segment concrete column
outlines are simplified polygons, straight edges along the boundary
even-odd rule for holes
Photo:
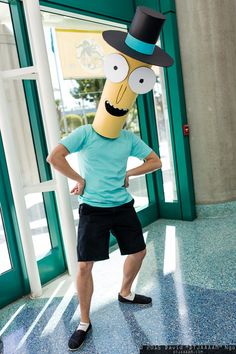
[[[181,56],[188,120],[190,127],[190,142],[196,199],[197,204],[224,202],[236,199],[236,164],[235,160],[236,146],[236,70],[235,66],[236,50],[236,0],[176,0],[176,6]]]

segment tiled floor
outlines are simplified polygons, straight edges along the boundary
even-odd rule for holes
[[[138,354],[140,345],[148,344],[236,344],[236,338],[236,225],[236,214],[227,216],[207,219],[201,218],[191,222],[160,220],[147,227],[144,231],[147,242],[148,253],[136,282],[136,292],[152,296],[153,300],[152,306],[143,307],[136,305],[119,304],[116,299],[122,275],[122,265],[125,258],[120,256],[118,250],[112,252],[110,260],[96,263],[94,269],[95,291],[93,299],[91,316],[93,329],[86,342],[79,352],[85,354]],[[35,300],[23,299],[1,310],[0,325],[0,333],[4,342],[5,354],[67,353],[67,341],[79,321],[78,304],[70,278],[65,276],[45,288],[44,297]]]

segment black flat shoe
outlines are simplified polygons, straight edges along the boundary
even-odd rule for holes
[[[129,300],[124,298],[119,294],[118,295],[118,299],[120,302],[134,304],[148,304],[152,302],[152,298],[150,297],[149,297],[142,295],[135,294],[135,296],[133,300]]]
[[[90,322],[88,329],[86,330],[88,331],[79,330],[75,330],[74,332],[70,338],[68,342],[68,347],[70,351],[75,351],[79,349],[81,347],[85,340],[88,332],[92,329],[92,326]]]

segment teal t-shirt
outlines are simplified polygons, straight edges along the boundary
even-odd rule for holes
[[[86,183],[83,195],[79,196],[80,202],[86,203],[92,206],[105,207],[112,207],[121,205],[132,200],[132,197],[124,186],[124,181],[126,173],[128,156],[134,156],[140,159],[146,158],[151,153],[152,149],[144,143],[141,139],[131,132],[126,130],[122,130],[119,137],[115,139],[111,139],[103,137],[96,133],[90,124],[78,128],[66,137],[60,141],[70,153],[79,152],[78,156],[79,162],[79,174],[85,179]]]

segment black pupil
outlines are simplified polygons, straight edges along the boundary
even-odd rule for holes
[[[140,79],[139,82],[142,83],[144,82],[144,79]]]
[[[119,68],[116,66],[114,66],[114,70],[117,70]]]

